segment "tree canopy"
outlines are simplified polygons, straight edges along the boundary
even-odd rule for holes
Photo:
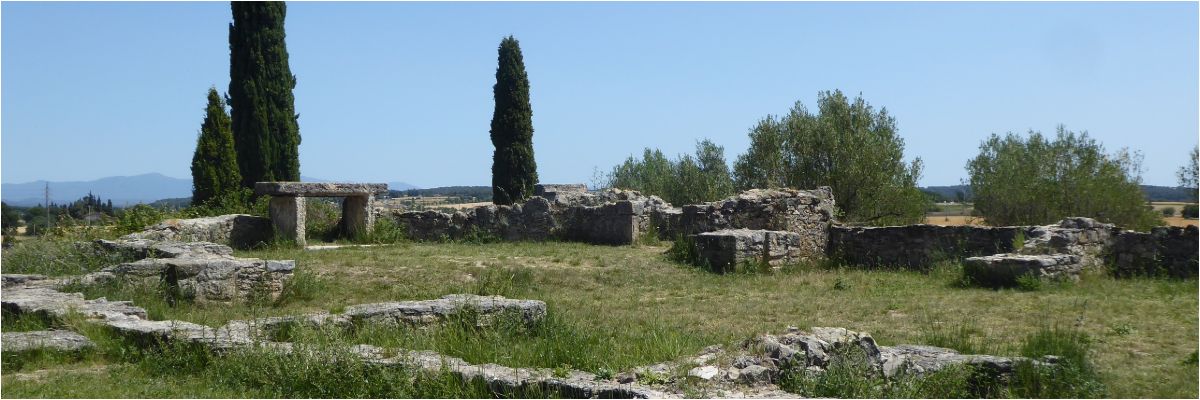
[[[231,125],[240,173],[243,187],[252,188],[257,181],[296,181],[300,180],[298,148],[301,141],[294,104],[293,90],[297,80],[290,70],[285,40],[284,22],[286,14],[286,4],[281,2],[236,1],[231,3],[233,22],[229,25],[230,65],[229,105],[231,109]]]
[[[637,190],[645,194],[656,195],[675,205],[685,205],[718,200],[733,194],[733,183],[729,169],[724,156],[724,148],[706,139],[697,143],[695,156],[684,154],[673,160],[666,158],[660,150],[646,148],[641,159],[631,156],[606,175],[602,184],[606,186]]]
[[[1150,210],[1140,189],[1141,155],[1122,149],[1112,154],[1106,154],[1103,146],[1088,136],[1087,132],[1075,133],[1060,125],[1053,140],[1031,130],[1025,138],[1010,132],[1004,136],[993,134],[981,144],[979,154],[968,162],[967,168],[977,211],[991,225],[1032,225],[1053,223],[1067,217],[1090,217],[1127,228],[1144,230],[1161,223],[1160,215]]]
[[[751,145],[747,152],[738,157],[733,167],[737,191],[753,188],[784,187],[808,189],[824,186],[831,186],[844,222],[866,224],[908,224],[922,221],[928,199],[916,186],[923,167],[919,157],[908,163],[903,160],[904,140],[898,136],[895,119],[884,109],[876,110],[860,96],[851,101],[840,90],[821,92],[818,97],[818,112],[814,114],[798,101],[786,116],[767,116],[749,131]]]

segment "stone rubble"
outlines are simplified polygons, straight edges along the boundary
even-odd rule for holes
[[[218,243],[239,248],[250,248],[270,241],[272,232],[270,220],[266,218],[242,214],[231,214],[218,216],[188,219],[170,219],[154,225],[140,232],[130,234],[122,237],[123,240],[144,239],[155,241],[186,242],[205,242]]]
[[[181,242],[144,239],[123,239],[118,241],[98,240],[94,244],[99,251],[119,252],[141,259],[104,268],[99,271],[82,276],[72,282],[86,284],[95,284],[114,280],[151,285],[157,285],[162,283],[198,302],[227,302],[244,301],[262,297],[274,300],[282,294],[284,283],[290,279],[296,263],[291,260],[269,260],[233,257],[230,246],[207,242]]]
[[[889,377],[904,373],[926,374],[954,365],[980,366],[979,371],[1000,379],[1012,373],[1014,364],[1023,359],[980,355],[963,355],[949,349],[918,345],[878,346],[869,334],[838,328],[814,328],[806,332],[790,326],[784,334],[759,336],[728,352],[719,346],[709,346],[701,354],[678,363],[671,362],[636,368],[606,380],[579,370],[561,371],[542,368],[515,368],[492,364],[477,365],[433,352],[382,348],[366,345],[354,345],[348,350],[367,363],[383,366],[402,366],[433,374],[450,373],[462,379],[483,381],[498,396],[518,395],[536,390],[549,391],[568,398],[677,398],[686,396],[674,383],[676,379],[694,379],[703,382],[705,392],[720,397],[795,398],[776,386],[785,369],[798,369],[811,373],[821,373],[836,359],[838,352],[854,346],[865,352],[873,368]],[[299,344],[272,341],[273,331],[289,323],[360,325],[371,324],[433,323],[467,308],[489,315],[511,312],[532,324],[546,315],[545,303],[539,301],[507,299],[497,296],[449,295],[437,300],[367,304],[347,307],[343,314],[317,313],[297,316],[264,318],[248,321],[234,320],[218,329],[182,321],[148,321],[145,311],[126,302],[110,302],[104,299],[84,300],[80,293],[61,293],[51,287],[39,286],[40,279],[7,285],[2,308],[15,314],[40,313],[60,318],[76,312],[146,346],[175,342],[199,344],[221,353],[250,346],[286,353],[305,349]],[[672,375],[683,366],[690,372],[679,378]],[[16,282],[21,278],[5,276],[4,282]],[[9,337],[5,334],[6,350]]]

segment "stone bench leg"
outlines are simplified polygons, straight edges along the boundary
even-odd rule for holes
[[[305,236],[305,198],[301,196],[272,196],[269,206],[269,210],[270,218],[278,234],[282,235],[284,239],[293,240],[300,246],[306,245]]]
[[[373,196],[368,195],[366,196],[350,196],[345,198],[343,202],[342,219],[342,229],[344,234],[350,237],[360,233],[364,234],[368,232],[372,229],[374,221],[374,216],[372,212],[373,200]]]

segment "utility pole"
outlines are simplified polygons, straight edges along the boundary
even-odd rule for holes
[[[52,222],[52,216],[50,207],[48,182],[46,182],[44,192],[45,200],[46,220],[46,224],[47,232],[49,232],[51,228]]]

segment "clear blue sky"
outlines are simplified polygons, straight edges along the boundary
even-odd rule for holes
[[[488,138],[497,47],[501,37],[513,33],[520,41],[531,83],[535,150],[541,178],[547,182],[589,182],[595,167],[606,169],[648,146],[673,154],[691,152],[697,139],[709,138],[724,146],[730,162],[748,146],[747,131],[762,116],[783,113],[798,100],[813,108],[818,90],[842,89],[894,114],[909,157],[926,161],[922,185],[957,184],[965,175],[964,165],[988,134],[1035,129],[1051,134],[1058,123],[1089,132],[1112,150],[1125,146],[1145,153],[1145,183],[1168,185],[1198,139],[1198,4],[1192,3],[290,3],[286,27],[302,139],[301,166],[303,176],[354,181],[404,181],[421,186],[489,185],[492,148]],[[4,3],[2,7],[2,178],[7,184],[37,180],[80,180],[152,172],[186,178],[209,86],[227,90],[229,3]]]

